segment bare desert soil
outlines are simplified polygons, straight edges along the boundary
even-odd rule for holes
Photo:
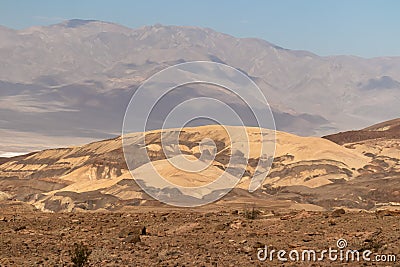
[[[74,243],[83,242],[92,252],[89,257],[89,266],[283,266],[277,259],[262,262],[257,259],[258,248],[268,245],[269,249],[299,250],[306,249],[322,250],[330,248],[337,249],[336,241],[341,238],[347,239],[348,244],[347,248],[362,251],[369,249],[374,253],[398,255],[397,262],[384,263],[368,262],[334,262],[327,260],[323,262],[286,262],[284,266],[400,266],[400,212],[394,211],[373,212],[336,210],[328,212],[278,210],[273,211],[265,207],[240,207],[236,209],[213,205],[195,209],[179,209],[167,207],[137,207],[121,212],[51,213],[40,212],[21,202],[0,202],[0,266],[72,266],[71,253]]]

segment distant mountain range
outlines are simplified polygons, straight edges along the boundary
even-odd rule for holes
[[[197,60],[204,60],[224,63],[234,67],[250,76],[264,92],[273,109],[278,129],[301,135],[324,135],[345,130],[362,128],[372,124],[399,116],[400,90],[400,57],[390,57],[366,59],[352,56],[340,56],[322,57],[306,51],[295,51],[282,48],[263,40],[252,38],[237,38],[205,28],[155,25],[134,29],[111,23],[89,20],[72,20],[45,27],[34,27],[17,31],[0,26],[0,136],[3,140],[0,146],[0,154],[8,152],[22,152],[89,141],[119,135],[125,108],[133,91],[149,76],[166,67],[178,63]]]

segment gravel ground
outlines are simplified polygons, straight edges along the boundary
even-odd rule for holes
[[[92,251],[87,262],[89,266],[280,266],[361,266],[400,266],[400,212],[388,212],[372,213],[337,210],[333,212],[277,211],[272,212],[263,208],[235,210],[230,208],[172,209],[167,207],[139,208],[121,213],[103,213],[99,212],[77,213],[44,213],[34,210],[27,205],[17,202],[0,203],[0,266],[72,266],[72,259],[74,243],[82,244]],[[324,261],[286,262],[278,261],[276,252],[271,260],[261,261],[256,257],[259,250],[267,245],[268,251],[275,250],[296,251],[311,250],[337,249],[337,239],[345,239],[348,246],[342,250],[352,249],[360,251],[371,250],[371,261],[378,254],[398,256],[397,262],[382,263],[362,261],[358,262],[330,261],[327,255]]]

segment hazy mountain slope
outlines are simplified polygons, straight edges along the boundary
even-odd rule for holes
[[[306,51],[295,51],[282,48],[263,40],[252,38],[237,38],[205,28],[156,25],[133,29],[110,23],[97,21],[73,20],[46,27],[34,27],[18,31],[1,27],[0,32],[0,71],[1,117],[0,126],[10,137],[14,131],[27,135],[26,151],[33,149],[28,143],[31,132],[43,136],[43,141],[34,147],[40,149],[60,144],[60,140],[54,140],[53,136],[63,136],[73,143],[79,143],[84,138],[106,138],[119,133],[124,109],[133,89],[152,74],[170,65],[192,60],[209,60],[228,64],[250,75],[266,95],[275,112],[278,129],[302,135],[321,135],[348,129],[359,128],[397,116],[400,91],[400,59],[393,57],[366,59],[350,56],[321,57]],[[21,147],[1,150],[5,152],[21,151]]]
[[[0,135],[3,141],[0,147],[0,155],[9,152],[26,152],[71,144],[81,144],[96,140],[118,136],[121,132],[124,113],[134,89],[130,88],[118,88],[102,91],[92,83],[82,84],[73,84],[55,87],[47,87],[43,85],[14,84],[7,82],[0,82],[0,105],[0,113],[3,119],[0,123],[1,130]],[[277,108],[273,108],[277,128],[306,135],[312,133],[317,126],[328,122],[319,115],[284,113]],[[173,99],[168,102],[168,106],[172,106],[194,96],[211,96],[212,92],[202,93],[187,89],[178,94],[174,95]],[[240,104],[235,104],[237,112],[246,113],[246,108]],[[227,99],[223,95],[215,93],[213,97],[219,97],[222,101]]]

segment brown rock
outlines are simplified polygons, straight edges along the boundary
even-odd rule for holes
[[[328,223],[331,227],[332,226],[336,225],[336,221],[332,219],[328,221]]]
[[[134,227],[124,228],[122,229],[119,234],[119,238],[124,238],[131,235],[146,235],[147,233],[146,227],[144,226],[132,226]]]
[[[246,253],[251,253],[253,250],[253,248],[249,246],[244,246],[242,249],[243,252]]]
[[[345,210],[341,208],[339,209],[337,209],[331,213],[331,216],[334,217],[341,217],[341,215],[345,214]]]
[[[136,243],[141,241],[140,236],[139,234],[134,234],[130,235],[128,237],[124,238],[123,242],[128,243]]]
[[[24,224],[23,226],[19,226],[14,228],[15,233],[16,232],[26,229],[26,227]]]

